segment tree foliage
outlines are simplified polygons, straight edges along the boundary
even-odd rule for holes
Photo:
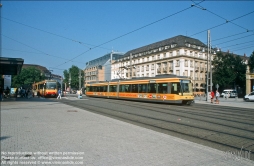
[[[23,68],[20,73],[19,75],[16,75],[12,77],[12,87],[20,87],[26,85],[31,85],[35,82],[38,82],[44,80],[45,78],[44,74],[41,74],[41,71],[33,67],[29,67],[27,68]]]
[[[220,86],[220,90],[222,90],[226,88],[236,88],[237,86],[242,88],[245,89],[246,75],[246,68],[247,66],[243,61],[240,56],[238,56],[228,53],[224,54],[221,52],[219,52],[215,57],[213,62],[213,81],[214,85],[218,84]]]
[[[254,51],[253,51],[249,58],[248,65],[249,65],[250,71],[254,71]]]
[[[75,88],[78,89],[79,87],[79,70],[81,70],[81,87],[83,87],[84,81],[84,75],[83,70],[78,68],[78,67],[74,65],[67,71],[68,70],[64,70],[64,78],[63,82],[67,84],[67,86],[68,88],[70,84],[71,86],[71,88]],[[71,81],[69,81],[70,79],[69,80],[70,75],[71,73]]]

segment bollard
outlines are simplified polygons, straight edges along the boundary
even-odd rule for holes
[[[238,97],[236,95],[235,100],[236,101],[238,101]]]

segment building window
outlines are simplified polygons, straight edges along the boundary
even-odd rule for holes
[[[151,65],[151,70],[154,70],[154,64]]]
[[[180,61],[178,59],[176,62],[176,66],[180,67],[178,66],[180,66]]]
[[[149,65],[146,66],[146,71],[149,71]]]
[[[185,67],[188,67],[188,62],[189,61],[185,60]]]
[[[180,71],[178,70],[176,70],[176,75],[179,76],[180,75]]]

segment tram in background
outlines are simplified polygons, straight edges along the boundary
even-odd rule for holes
[[[55,80],[43,80],[45,81],[41,81],[33,84],[32,86],[34,95],[46,97],[57,97],[58,93],[58,89],[62,87],[61,86],[59,82]]]
[[[159,75],[155,77],[147,77],[135,78],[128,80],[113,80],[109,82],[90,83],[86,84],[86,95],[90,97],[94,97],[115,98],[120,99],[139,100],[155,102],[174,103],[191,105],[194,101],[193,89],[191,80],[187,77],[183,76],[179,76],[168,74],[163,75]]]

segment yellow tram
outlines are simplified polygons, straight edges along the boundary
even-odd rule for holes
[[[162,102],[184,104],[191,105],[194,101],[193,89],[191,80],[188,77],[166,74],[164,75],[159,75],[155,77],[147,77],[135,78],[128,80],[123,80],[121,79],[108,82],[90,83],[86,84],[86,95],[92,97],[96,97],[113,98],[122,99],[139,100],[155,102]]]
[[[59,82],[55,80],[43,80],[45,81],[41,81],[33,84],[33,89],[34,95],[46,97],[57,97],[58,93],[58,89],[62,87],[61,86]]]

